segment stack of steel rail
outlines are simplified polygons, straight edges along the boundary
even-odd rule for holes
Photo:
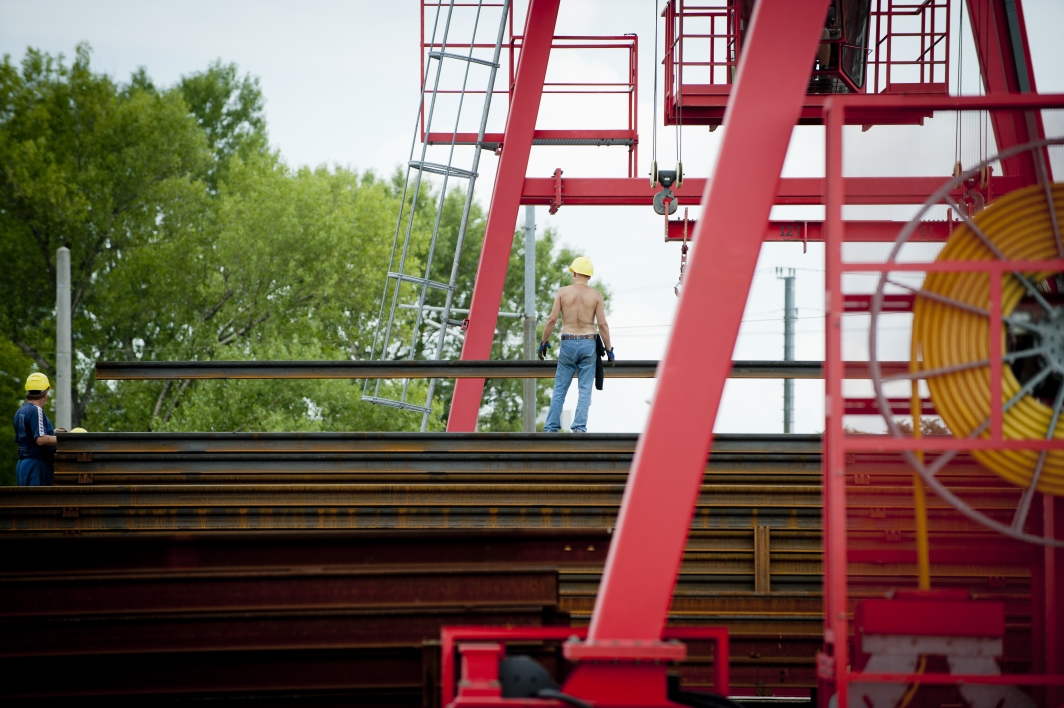
[[[220,693],[315,696],[356,694],[361,701],[420,701],[434,675],[421,655],[442,624],[586,622],[590,614],[636,442],[635,435],[281,433],[273,434],[62,434],[54,488],[0,489],[0,529],[17,553],[0,574],[0,653],[16,663],[49,654],[64,667],[57,695],[114,691],[122,684],[106,666],[134,666],[144,693],[171,691],[192,668],[199,678],[182,689],[200,695]],[[800,691],[815,684],[814,656],[821,639],[820,436],[720,435],[715,439],[671,611],[674,624],[724,624],[732,630],[732,685],[738,690]],[[851,461],[852,574],[871,597],[914,576],[910,471],[898,457],[871,455]],[[963,587],[1007,600],[1010,613],[1010,661],[1023,668],[1028,662],[1030,558],[997,548],[990,537],[977,558],[955,553],[935,566],[938,587]],[[1006,510],[1006,485],[969,461],[950,466],[942,473]],[[941,503],[931,502],[930,529],[941,545],[988,535]],[[697,653],[683,669],[686,682],[709,679],[710,656]],[[25,695],[41,695],[26,672],[18,685]]]

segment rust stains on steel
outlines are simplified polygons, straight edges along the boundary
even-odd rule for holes
[[[96,362],[96,379],[101,380],[224,379],[326,379],[503,378],[553,378],[557,362],[529,360],[447,361],[341,361],[176,361]],[[823,379],[822,363],[818,361],[734,361],[730,378],[777,379]],[[656,360],[622,360],[604,369],[606,378],[654,378],[658,364]],[[849,362],[846,371],[846,378],[868,378],[867,362]],[[908,362],[883,362],[884,374],[908,371]]]
[[[54,604],[52,610],[78,614],[116,611],[146,613],[211,609],[234,612],[281,609],[297,600],[301,606],[331,609],[340,606],[418,606],[426,608],[551,606],[557,603],[558,588],[555,568],[453,564],[403,568],[369,564],[362,567],[321,567],[303,566],[273,568],[217,569],[207,572],[196,572],[197,593],[188,593],[188,580],[194,571],[166,569],[147,571],[45,573],[12,579],[4,585],[5,616],[42,614],[42,599]],[[150,584],[152,593],[142,592]]]
[[[431,483],[466,484],[625,484],[636,443],[636,435],[608,435],[560,436],[509,434],[454,435],[450,434],[240,434],[100,434],[62,435],[55,463],[58,484],[307,484],[374,483],[397,484]],[[707,468],[707,481],[727,483],[818,484],[820,480],[819,438],[815,436],[745,435],[721,435],[716,437]]]
[[[59,433],[59,453],[182,453],[253,454],[274,455],[280,453],[318,454],[337,453],[394,455],[396,459],[416,460],[419,455],[446,454],[452,460],[464,455],[558,455],[633,454],[638,437],[634,434],[586,434],[582,435],[519,433],[395,433],[369,432],[304,433]],[[820,435],[789,434],[720,434],[715,437],[711,453],[820,455]]]
[[[551,623],[585,622],[609,547],[608,531],[492,530],[481,531],[315,532],[25,538],[11,548],[0,575],[0,656],[19,671],[0,690],[4,697],[104,695],[128,691],[132,666],[140,695],[211,692],[284,691],[286,700],[302,691],[345,689],[354,704],[372,703],[372,693],[386,681],[389,705],[420,706],[423,683],[435,695],[433,641],[441,625],[490,623],[532,626]],[[787,673],[786,685],[812,685],[820,618],[819,571],[799,590],[754,596],[737,580],[751,563],[720,562],[701,554],[683,565],[674,616],[678,622],[727,623],[737,661],[731,673],[752,685],[762,675]],[[710,645],[694,642],[682,670],[699,676],[711,662]],[[62,674],[45,686],[33,680],[32,663],[44,657]],[[808,556],[819,558],[819,535],[809,533],[793,539]],[[713,535],[734,551],[743,553],[743,531],[725,531]],[[529,646],[521,650],[549,660],[555,648]],[[694,532],[691,539],[712,542],[703,532]]]
[[[18,673],[6,674],[0,694],[7,699],[125,694],[178,696],[218,690],[223,698],[281,691],[285,703],[296,690],[375,690],[381,687],[414,689],[407,704],[420,705],[426,643],[438,640],[441,626],[469,624],[532,626],[569,621],[559,605],[559,571],[543,560],[564,558],[563,544],[596,543],[602,546],[600,566],[608,543],[606,534],[463,534],[435,540],[413,534],[412,538],[330,535],[246,538],[247,534],[192,539],[176,536],[133,539],[29,539],[0,572],[0,657]],[[44,657],[63,674],[44,683],[31,667]],[[515,555],[505,563],[480,549],[497,543]],[[365,704],[365,695],[351,703]],[[55,556],[37,555],[51,549]]]
[[[74,507],[84,511],[90,508],[159,508],[176,509],[195,508],[236,509],[295,508],[327,509],[399,507],[403,510],[469,507],[483,514],[485,509],[521,508],[530,510],[540,507],[609,509],[615,513],[624,490],[624,484],[543,485],[531,484],[416,484],[400,485],[376,484],[312,485],[289,484],[283,485],[198,485],[67,486],[20,489],[0,488],[0,498],[5,509],[32,508],[64,509]],[[772,508],[820,510],[820,485],[705,485],[698,503],[699,508],[734,509]],[[892,490],[900,497],[904,496],[902,490]],[[9,495],[8,491],[29,492]]]

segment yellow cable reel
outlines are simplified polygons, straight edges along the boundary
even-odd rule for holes
[[[926,378],[936,410],[956,437],[989,437],[990,402],[990,372],[989,361],[989,275],[985,272],[929,272],[914,304],[913,351],[921,352],[920,370],[955,369],[951,372]],[[1033,394],[1041,384],[1055,378],[1061,380],[1059,387],[1064,392],[1064,307],[1054,307],[1032,290],[1056,274],[1049,272],[1002,275],[1002,342],[1002,436],[1007,439],[1064,439],[1064,416],[1060,415],[1060,395],[1049,405]],[[1051,185],[1052,205],[1044,185],[1029,186],[998,199],[971,219],[971,224],[960,222],[937,260],[1044,260],[1060,258],[1052,210],[1064,217],[1064,183]],[[1040,452],[1031,450],[976,450],[971,453],[984,466],[1015,485],[1028,488],[1039,465]],[[1042,463],[1036,490],[1055,495],[1064,494],[1064,451],[1049,451]],[[1006,330],[1031,336],[1034,346],[1008,351]],[[1018,317],[1017,307],[1025,297],[1040,304],[1027,321]],[[1014,361],[1034,373],[1019,380],[1011,367]],[[1064,225],[1058,219],[1057,232]]]
[[[878,406],[892,437],[904,437],[886,394],[886,383],[908,381],[911,387],[914,423],[919,424],[919,398],[916,382],[926,380],[937,411],[957,438],[989,438],[991,425],[989,313],[990,276],[987,271],[928,273],[920,288],[892,279],[890,269],[882,273],[870,304],[869,367]],[[1064,184],[1041,183],[1005,195],[971,216],[952,196],[963,190],[973,204],[983,204],[982,196],[970,190],[993,163],[1029,152],[1041,174],[1046,174],[1045,150],[1064,145],[1064,136],[1015,145],[957,175],[934,192],[898,234],[886,264],[898,262],[904,248],[933,207],[944,204],[961,219],[937,261],[1046,260],[1064,258]],[[1002,436],[1011,440],[1064,439],[1064,308],[1047,301],[1049,278],[1064,285],[1054,272],[1002,273],[1001,322]],[[1006,450],[972,450],[972,455],[985,467],[1024,490],[1009,523],[1000,519],[1001,508],[989,515],[971,505],[935,476],[959,451],[943,451],[928,465],[918,449],[900,452],[918,475],[913,488],[919,518],[924,485],[966,518],[1016,540],[1064,549],[1064,540],[1025,531],[1035,490],[1052,495],[1064,494],[1064,451]],[[915,292],[910,372],[885,375],[878,357],[878,316],[884,312],[884,294],[888,286]],[[929,586],[926,528],[917,518],[921,586]]]

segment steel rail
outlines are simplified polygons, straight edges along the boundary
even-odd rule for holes
[[[380,483],[405,484],[446,481],[461,484],[497,484],[508,482],[548,484],[555,483],[625,483],[630,461],[611,465],[533,466],[502,465],[488,466],[463,465],[457,469],[442,463],[417,467],[389,467],[378,465],[368,468],[336,464],[316,466],[301,465],[295,461],[285,464],[253,463],[229,463],[188,461],[178,464],[136,459],[128,460],[56,464],[56,485],[124,485],[147,484],[183,485],[224,484],[283,484],[297,481],[302,484]],[[819,462],[805,462],[795,471],[789,463],[777,462],[769,464],[739,463],[708,467],[706,480],[715,483],[770,483],[819,484]]]
[[[508,530],[495,527],[472,531],[438,530],[266,533],[117,535],[68,538],[25,536],[13,546],[0,574],[0,652],[9,663],[47,657],[69,677],[90,666],[96,679],[120,675],[92,662],[101,656],[126,668],[146,653],[168,652],[171,674],[152,673],[152,691],[163,692],[190,670],[189,658],[209,655],[211,664],[226,664],[240,652],[257,652],[256,673],[235,677],[237,687],[258,685],[265,651],[303,652],[320,666],[341,650],[348,682],[354,670],[372,687],[371,674],[405,665],[398,654],[374,665],[352,651],[409,651],[409,686],[419,686],[423,640],[438,635],[438,625],[480,623],[536,625],[549,605],[580,623],[589,616],[610,541],[608,529]],[[786,677],[786,686],[808,686],[816,682],[814,656],[822,628],[819,531],[776,527],[771,552],[772,594],[749,590],[758,559],[748,531],[727,528],[719,530],[693,529],[684,556],[670,618],[676,623],[727,625],[735,652],[731,672],[741,684],[755,685],[766,672]],[[1025,584],[1024,557],[981,554],[954,560],[935,576],[954,585],[981,587],[987,575]],[[864,563],[854,558],[855,583],[878,593],[911,571],[902,558],[893,563]],[[685,676],[701,676],[710,665],[704,647],[694,642]],[[1015,613],[1012,630],[1026,636],[1031,630],[1027,614]],[[86,684],[70,681],[58,693],[77,696]]]
[[[374,530],[487,529],[512,530],[573,529],[609,529],[615,525],[623,488],[623,483],[539,484],[524,482],[505,484],[293,484],[74,486],[30,488],[0,488],[0,533],[8,536],[75,531],[79,533],[144,532],[298,531],[356,529]],[[728,533],[763,525],[779,531],[819,532],[821,524],[821,485],[780,480],[770,484],[716,483],[703,485],[689,529],[701,533]],[[912,497],[908,485],[864,485],[853,488],[850,521],[853,533],[888,534],[912,516]],[[929,502],[930,527],[933,534],[973,538],[981,533],[979,526],[957,518],[946,502]],[[986,514],[1008,515],[1016,501],[986,494],[985,486],[965,489],[968,494],[987,497]]]
[[[384,432],[330,433],[123,433],[59,433],[57,452],[62,453],[171,453],[265,454],[384,453],[404,457],[426,453],[444,453],[449,455],[554,454],[583,456],[601,453],[633,454],[638,437],[634,434],[551,435],[530,433],[390,433]],[[820,435],[780,434],[723,435],[716,436],[712,453],[738,453],[820,454]]]
[[[103,453],[75,454],[63,452],[56,456],[56,484],[339,484],[346,483],[409,484],[418,483],[495,484],[524,482],[539,484],[625,483],[631,463],[632,454],[536,454],[504,453],[459,454],[429,452],[402,456],[377,453],[280,453],[276,454],[160,453]],[[713,453],[703,474],[703,483],[820,484],[821,455],[817,454],[747,453]],[[877,486],[907,483],[911,473],[899,456],[858,455],[849,467],[855,484]],[[970,462],[942,472],[952,486],[1003,488],[1010,486]]]
[[[27,494],[20,488],[0,488],[0,506],[4,511],[23,508],[115,508],[132,509],[164,507],[170,509],[205,508],[224,509],[228,508],[305,507],[330,509],[372,507],[472,509],[532,508],[619,507],[624,484],[425,484],[263,485],[132,485],[128,486],[40,487]],[[717,509],[734,508],[750,513],[751,508],[815,509],[820,514],[820,485],[722,485],[707,485],[699,502],[700,507]],[[908,490],[900,488],[895,492],[902,498]]]
[[[461,361],[338,361],[101,361],[96,363],[95,373],[97,380],[241,379],[445,379],[554,378],[556,361],[516,360]],[[734,361],[730,377],[738,379],[823,379],[822,363],[818,361],[748,361]],[[605,378],[654,378],[658,364],[656,360],[618,361],[604,368]],[[867,363],[851,362],[847,367],[847,378],[868,378]],[[898,362],[896,374],[908,371],[908,362]]]

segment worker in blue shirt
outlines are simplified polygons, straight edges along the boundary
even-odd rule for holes
[[[53,461],[57,440],[53,426],[43,410],[51,384],[46,375],[36,371],[28,377],[26,383],[26,403],[19,408],[14,419],[15,436],[18,447],[18,461],[16,470],[17,484],[21,486],[52,486],[54,482],[54,468]],[[57,432],[67,432],[60,428]]]

